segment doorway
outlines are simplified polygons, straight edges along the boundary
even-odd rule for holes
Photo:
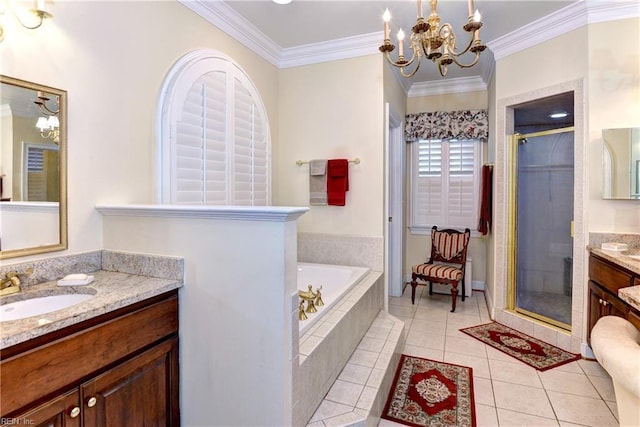
[[[385,185],[386,201],[385,217],[386,231],[386,251],[385,259],[388,296],[398,297],[402,295],[403,289],[403,201],[404,159],[405,147],[402,134],[402,122],[398,115],[391,109],[388,102],[385,106],[387,123],[386,130],[386,181]],[[389,298],[384,298],[386,303]]]

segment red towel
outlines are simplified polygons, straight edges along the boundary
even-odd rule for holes
[[[483,235],[486,235],[491,230],[492,222],[492,177],[493,167],[485,164],[482,168],[482,192],[480,212],[480,218],[478,227],[478,231]]]
[[[339,206],[345,206],[346,202],[346,192],[349,188],[348,175],[348,159],[330,159],[327,163],[327,187],[328,205]]]

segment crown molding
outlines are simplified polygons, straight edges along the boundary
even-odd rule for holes
[[[282,53],[280,61],[280,68],[287,68],[355,57],[376,54],[378,53],[378,48],[383,37],[383,31],[365,34],[322,42],[281,49]]]
[[[408,97],[415,97],[446,94],[459,93],[478,91],[487,90],[487,83],[479,76],[475,76],[471,77],[465,77],[443,80],[426,82],[414,83],[408,93]]]
[[[225,3],[221,1],[189,0],[177,0],[182,4],[210,23],[218,28],[263,58],[274,66],[279,67],[280,59],[282,55],[282,48],[274,42],[251,23]]]
[[[591,23],[603,22],[640,16],[640,7],[637,0],[627,1],[610,1],[584,0],[572,4],[524,26],[514,31],[487,43],[497,60],[534,46]]]

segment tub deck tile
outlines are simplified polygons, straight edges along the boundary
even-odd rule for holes
[[[307,427],[347,426],[352,427],[376,426],[379,421],[393,378],[405,340],[404,323],[387,312],[381,310],[362,339],[338,378],[312,417]],[[357,390],[358,396],[354,399],[354,394]],[[367,378],[365,385],[363,378]]]

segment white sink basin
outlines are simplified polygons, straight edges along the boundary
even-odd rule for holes
[[[23,319],[34,316],[40,315],[67,308],[92,298],[95,295],[85,294],[64,294],[60,295],[56,295],[33,298],[22,300],[7,304],[0,305],[0,322]]]

